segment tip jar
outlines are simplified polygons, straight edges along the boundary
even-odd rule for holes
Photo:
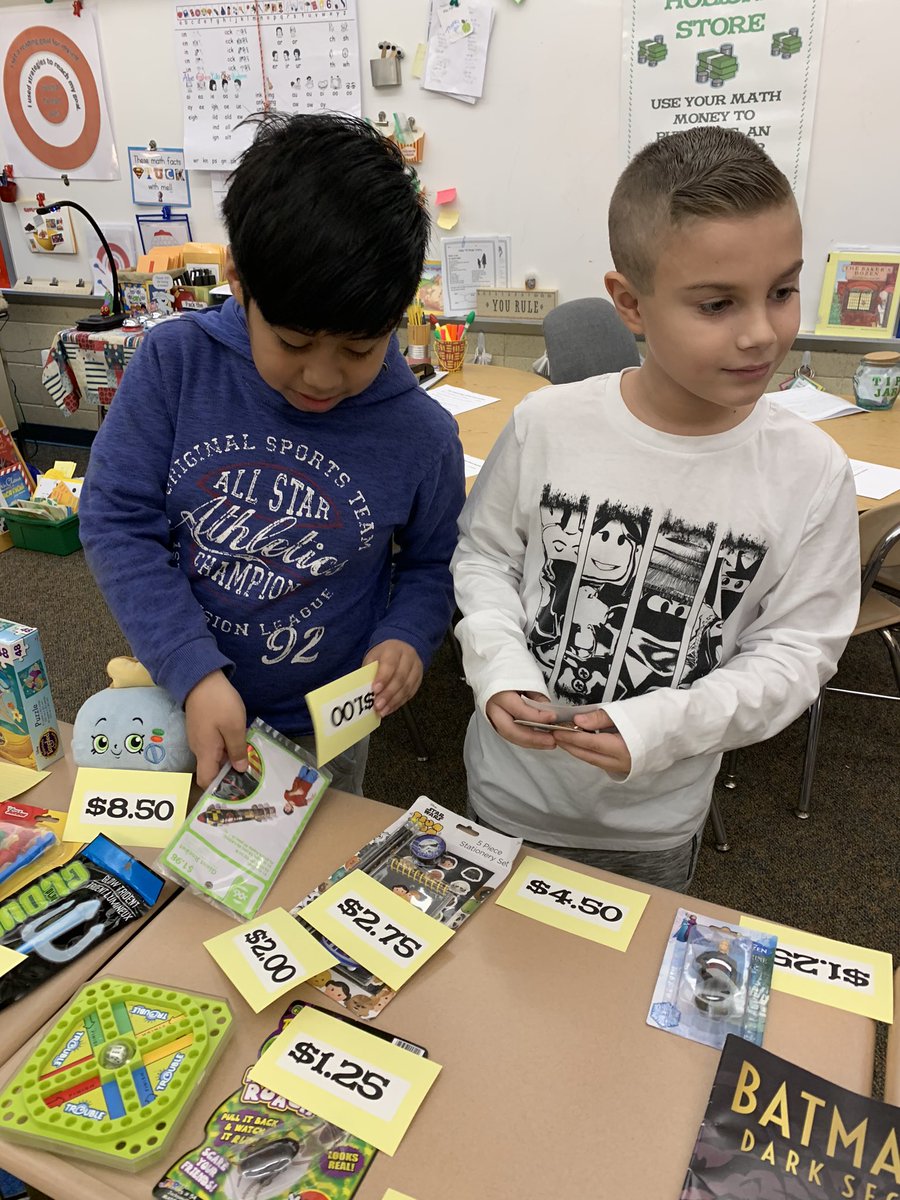
[[[866,354],[860,361],[853,378],[853,388],[857,406],[870,410],[884,410],[892,407],[900,390],[900,352],[890,351],[879,351]]]

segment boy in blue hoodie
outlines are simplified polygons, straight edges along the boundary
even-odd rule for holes
[[[199,784],[205,786],[227,758],[239,771],[246,768],[245,728],[254,715],[300,740],[312,732],[305,694],[376,658],[375,709],[385,717],[412,697],[449,621],[453,597],[449,564],[464,494],[462,455],[454,421],[415,381],[393,333],[420,280],[430,223],[415,181],[398,150],[362,121],[334,114],[263,118],[231,181],[223,211],[230,242],[226,273],[234,295],[220,308],[182,317],[152,331],[129,367],[108,416],[95,440],[81,504],[81,535],[91,570],[134,652],[155,679],[184,705]],[[363,743],[335,762],[335,785],[360,791],[366,748]]]

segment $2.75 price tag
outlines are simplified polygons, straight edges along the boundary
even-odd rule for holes
[[[247,1073],[250,1079],[390,1154],[394,1153],[418,1108],[442,1068],[437,1064],[309,1006],[296,1016]]]
[[[310,692],[305,697],[315,731],[317,763],[321,767],[380,726],[380,718],[375,711],[373,687],[378,668],[377,662],[373,662],[329,684]]]
[[[185,818],[192,775],[185,773],[95,769],[80,767],[77,774],[63,837],[66,841],[90,841],[99,833],[104,833],[122,846],[165,847]]]
[[[623,951],[627,948],[649,898],[647,894],[629,889],[528,855],[522,862],[506,884],[496,904],[563,930]]]
[[[257,1012],[306,980],[332,966],[337,960],[283,908],[278,908],[206,941],[204,945],[253,1010]]]
[[[302,910],[301,917],[352,958],[396,990],[453,935],[453,931],[397,895],[362,871],[356,870],[350,872]]]

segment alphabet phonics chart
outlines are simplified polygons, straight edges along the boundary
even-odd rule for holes
[[[184,147],[187,166],[211,171],[231,168],[252,139],[254,128],[240,125],[248,116],[268,108],[289,114],[334,110],[360,115],[360,63],[356,0],[272,0],[189,7],[175,0],[176,52],[184,100]]]

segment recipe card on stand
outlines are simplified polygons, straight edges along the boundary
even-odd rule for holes
[[[413,890],[404,887],[404,898],[361,870],[354,870],[335,883],[316,899],[300,911],[302,919],[396,991],[439,949],[453,936],[453,930],[415,907]]]
[[[250,1080],[393,1156],[411,1121],[440,1072],[442,1066],[310,1006],[297,1015],[246,1074]]]
[[[373,662],[307,694],[305,698],[315,731],[317,765],[321,767],[376,729],[382,722],[375,709],[373,685],[378,671],[378,662]]]
[[[276,908],[248,922],[205,941],[203,945],[254,1011],[258,1012],[303,982],[330,968],[338,960],[283,908]]]
[[[498,905],[557,928],[622,951],[626,951],[649,898],[648,894],[632,890],[528,855],[523,861],[495,900]]]
[[[857,946],[743,915],[739,921],[761,931],[776,934],[778,939],[770,988],[890,1024],[893,1020],[893,963],[890,953]]]
[[[88,842],[101,833],[123,846],[165,847],[184,821],[192,779],[190,773],[103,769],[80,767],[77,772],[63,837],[63,841]]]

